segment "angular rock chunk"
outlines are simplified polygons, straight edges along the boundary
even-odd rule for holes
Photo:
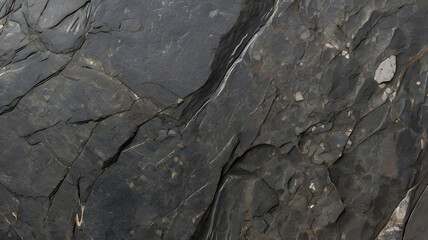
[[[382,61],[376,70],[374,78],[376,82],[380,84],[382,83],[391,81],[395,74],[396,70],[396,56],[392,55],[386,59]]]

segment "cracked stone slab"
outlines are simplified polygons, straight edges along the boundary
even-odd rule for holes
[[[428,2],[421,0],[325,0],[232,0],[139,1],[135,0],[5,0],[0,2],[0,171],[0,239],[305,239],[424,239],[426,222],[423,216],[427,184],[428,70]]]

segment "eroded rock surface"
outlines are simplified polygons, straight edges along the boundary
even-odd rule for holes
[[[306,239],[425,239],[428,222],[423,213],[427,210],[428,159],[427,151],[428,131],[428,2],[424,0],[186,0],[182,1],[168,0],[0,0],[0,239]]]

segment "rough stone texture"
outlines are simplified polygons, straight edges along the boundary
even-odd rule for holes
[[[428,145],[428,1],[422,0],[148,0],[0,0],[0,239],[345,239],[428,239],[426,213],[428,209]]]
[[[409,222],[405,232],[404,239],[423,239],[427,237],[428,236],[428,232],[426,226],[426,214],[428,210],[428,192],[426,187],[425,190],[420,198],[417,203],[416,207],[410,216]]]

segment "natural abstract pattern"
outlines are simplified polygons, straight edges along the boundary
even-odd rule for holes
[[[428,239],[428,153],[428,1],[420,0],[0,0],[0,239],[95,239],[249,239],[260,240],[293,239],[412,239],[419,240]]]

